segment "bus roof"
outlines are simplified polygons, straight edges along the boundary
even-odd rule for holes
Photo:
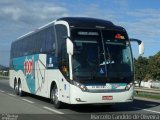
[[[51,22],[36,29],[25,34],[17,38],[17,40],[18,40],[25,37],[37,32],[43,29],[52,25],[54,25],[52,24],[56,21],[55,20]]]
[[[75,27],[90,28],[100,28],[111,29],[124,30],[124,28],[119,26],[114,25],[111,21],[104,20],[95,18],[79,17],[64,17],[57,20],[58,21],[62,20],[68,22],[69,26],[71,27]]]
[[[57,21],[66,21],[69,25],[71,27],[88,28],[100,28],[104,29],[102,28],[109,29],[124,30],[124,28],[119,26],[114,25],[112,22],[105,20],[95,18],[79,17],[62,17],[64,18],[60,18],[49,23],[30,32],[27,33],[19,37],[18,37],[16,41],[23,38],[35,33],[54,24]]]

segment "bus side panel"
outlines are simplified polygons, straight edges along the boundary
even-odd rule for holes
[[[12,63],[13,63],[13,70],[10,71],[10,85],[13,89],[14,87],[14,81],[16,78],[17,82],[20,78],[22,85],[22,90],[29,93],[45,97],[48,97],[47,84],[47,79],[45,79],[46,63],[46,54],[35,54],[37,55],[23,56],[25,57],[14,58]]]
[[[50,98],[50,95],[51,85],[53,81],[56,82],[57,86],[59,90],[59,100],[66,103],[70,103],[70,83],[67,81],[58,68],[54,69],[47,69],[46,61],[47,55],[45,54],[35,54],[37,55],[33,55],[17,58],[13,59],[13,69],[15,70],[10,70],[10,85],[13,89],[14,87],[14,79],[16,78],[17,80],[20,79],[22,84],[22,90],[26,92],[41,96],[48,98]]]
[[[52,82],[56,82],[59,92],[58,94],[59,96],[59,100],[62,102],[66,103],[70,103],[70,83],[66,80],[62,74],[59,69],[55,69],[53,70],[47,70],[46,73],[46,78],[48,81],[48,89],[49,93],[48,95],[50,98],[50,90]]]
[[[11,78],[9,79],[13,79],[15,78],[18,80],[16,81],[21,80],[22,86],[22,90],[29,93],[35,94],[36,90],[35,92],[35,62],[38,61],[39,57],[39,55],[29,55],[31,56],[27,56],[16,58],[14,58],[12,62],[13,63],[13,67],[14,71],[13,69],[10,74],[11,74]],[[12,81],[11,84],[12,88],[14,85],[14,84]],[[13,81],[15,80],[10,80]]]
[[[70,91],[70,85],[66,80],[60,71],[57,66],[57,62],[55,56],[51,55],[43,54],[39,54],[39,58],[38,61],[35,62],[35,86],[36,90],[35,94],[41,96],[48,98],[50,98],[51,86],[52,82],[55,82],[59,90],[59,100],[66,103],[70,103],[69,97]]]
[[[46,78],[46,54],[39,54],[39,58],[35,63],[35,94],[41,96],[49,98],[48,97],[48,93],[47,89],[48,85],[47,87],[48,80]]]
[[[14,88],[14,81],[16,78],[15,74],[17,73],[13,70],[9,70],[9,75],[10,73],[9,78],[10,76],[9,81],[9,83],[10,87]]]
[[[26,78],[23,72],[21,71],[23,70],[17,70],[19,71],[15,70],[10,70],[10,76],[9,83],[12,88],[14,88],[14,84],[15,80],[17,83],[20,79],[21,80],[22,86],[22,90],[26,92],[30,93],[29,89],[27,85]]]
[[[61,101],[65,103],[69,103],[70,105],[70,84],[59,70],[59,82],[61,89],[61,91],[60,91],[62,95],[60,98],[60,102]]]

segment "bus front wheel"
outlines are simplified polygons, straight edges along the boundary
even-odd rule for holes
[[[62,104],[62,103],[63,102],[59,101],[58,96],[58,89],[56,85],[52,88],[51,93],[51,100],[55,107],[56,108],[58,109],[61,108]]]

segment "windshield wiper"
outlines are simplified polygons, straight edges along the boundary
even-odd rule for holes
[[[107,52],[108,56],[107,60],[108,64],[112,64],[115,63],[112,59],[110,52],[107,46]]]

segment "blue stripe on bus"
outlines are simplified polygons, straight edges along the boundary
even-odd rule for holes
[[[31,93],[35,94],[35,90],[36,92],[35,87],[35,62],[37,62],[39,58],[39,56],[37,53],[36,55],[24,56],[25,57],[14,58],[13,61],[14,70],[17,72],[20,71],[22,71],[26,79],[27,85]],[[26,72],[25,65],[25,61],[26,63],[28,59],[28,61],[30,60],[34,61],[32,63],[32,70],[30,74],[27,74]]]

